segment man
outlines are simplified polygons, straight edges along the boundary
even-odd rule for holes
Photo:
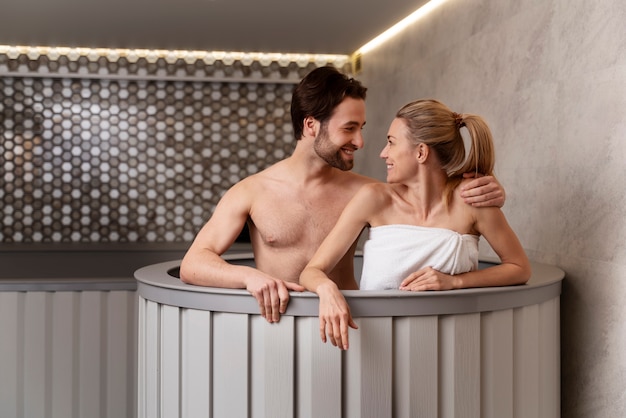
[[[181,280],[191,284],[230,288],[245,288],[258,300],[261,314],[268,322],[277,322],[286,309],[289,299],[289,290],[300,291],[305,289],[298,284],[299,275],[336,222],[348,202],[362,185],[376,180],[351,172],[354,162],[354,152],[364,146],[362,131],[365,124],[365,104],[366,88],[359,82],[344,75],[332,67],[321,67],[310,72],[294,89],[291,106],[292,123],[297,144],[291,156],[258,173],[244,179],[227,191],[218,204],[211,218],[198,234],[182,261],[180,272]],[[493,177],[479,177],[472,182],[473,189],[466,191],[466,203],[484,206],[503,206],[505,193]],[[229,264],[220,256],[229,249],[247,222],[257,268]],[[341,289],[348,289],[354,281],[353,257],[357,242],[329,275]]]

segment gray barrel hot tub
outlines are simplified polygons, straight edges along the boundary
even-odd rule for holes
[[[310,292],[292,292],[289,308],[278,324],[269,324],[259,315],[257,302],[246,290],[203,287],[184,284],[176,277],[179,260],[147,266],[134,272],[138,283],[139,346],[138,405],[139,417],[336,417],[558,417],[560,413],[560,292],[564,272],[553,266],[532,262],[533,274],[527,285],[436,292],[372,291],[343,291],[359,329],[350,331],[350,349],[344,352],[319,340],[318,297]],[[224,257],[231,262],[253,265],[252,253]],[[355,269],[360,275],[361,257],[355,257]]]

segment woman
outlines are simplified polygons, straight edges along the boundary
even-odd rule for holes
[[[370,227],[370,236],[364,247],[364,263],[360,289],[364,290],[397,289],[411,291],[455,289],[473,287],[524,284],[530,276],[530,264],[518,239],[499,208],[492,207],[476,208],[463,203],[460,192],[464,184],[463,173],[472,171],[492,175],[494,164],[493,142],[489,128],[480,116],[469,114],[456,114],[436,100],[419,100],[408,104],[399,110],[388,131],[387,143],[381,154],[387,165],[387,183],[374,183],[363,186],[346,207],[337,223],[300,276],[300,282],[305,288],[318,294],[320,299],[320,336],[325,343],[327,335],[332,344],[343,349],[348,349],[348,327],[357,328],[344,297],[336,285],[327,275],[348,250],[365,227]],[[483,235],[502,261],[499,265],[478,271],[478,237]],[[467,127],[471,140],[469,155],[465,159],[465,148],[460,131],[462,127]]]

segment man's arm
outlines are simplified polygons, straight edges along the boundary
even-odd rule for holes
[[[278,322],[281,313],[285,312],[289,299],[289,290],[300,291],[304,289],[297,284],[284,282],[251,267],[230,264],[221,257],[235,241],[245,224],[249,215],[254,193],[250,192],[244,180],[231,188],[221,199],[210,219],[199,232],[182,260],[180,271],[180,276],[182,281],[189,284],[227,288],[245,288],[256,298],[259,304],[261,315],[271,322]]]
[[[464,200],[465,203],[475,207],[488,207],[492,206],[500,208],[504,206],[506,196],[504,188],[500,184],[494,176],[477,176],[473,173],[465,173],[463,177],[466,178],[475,178],[466,184],[461,190],[461,196]]]

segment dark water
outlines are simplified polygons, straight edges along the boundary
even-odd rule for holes
[[[355,276],[360,277],[362,270],[363,261],[363,257],[359,255],[354,257]],[[241,259],[239,260],[229,260],[230,263],[238,265],[243,265],[252,267],[256,267],[253,259]],[[176,267],[167,271],[169,275],[176,278],[180,278],[180,267]],[[483,269],[495,265],[495,263],[480,261],[479,263],[478,270]]]

